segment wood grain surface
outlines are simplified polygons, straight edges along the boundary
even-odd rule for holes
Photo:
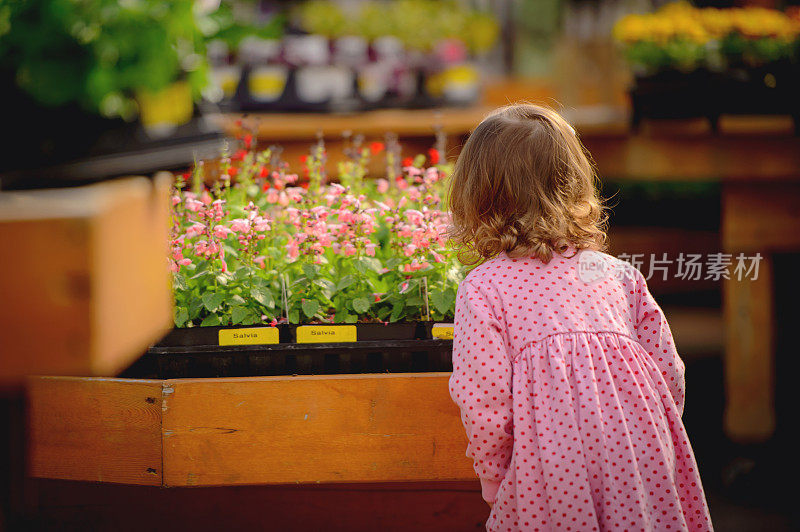
[[[448,394],[448,374],[372,375],[318,376],[179,380],[165,381],[164,416],[164,485],[169,486],[200,486],[252,484],[433,480],[467,480],[475,478],[471,462],[465,455],[466,440],[457,409]]]
[[[34,377],[28,380],[29,432],[29,474],[34,477],[160,486],[162,484],[161,421],[161,382],[142,380],[62,377]]]

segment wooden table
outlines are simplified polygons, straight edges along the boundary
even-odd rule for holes
[[[800,251],[800,138],[794,135],[791,118],[722,117],[719,135],[712,134],[705,121],[682,121],[645,124],[639,134],[630,133],[624,110],[596,109],[567,109],[564,114],[577,129],[602,178],[625,181],[720,182],[722,186],[722,247],[725,253],[763,256],[757,281],[724,280],[724,315],[726,324],[725,367],[727,402],[725,425],[729,437],[740,442],[766,441],[774,430],[774,294],[771,259],[775,252]],[[285,149],[286,159],[294,163],[320,133],[324,135],[331,154],[337,153],[342,132],[363,133],[367,139],[380,140],[386,132],[394,132],[409,149],[404,155],[423,153],[434,143],[433,134],[437,128],[448,137],[448,157],[455,157],[464,138],[491,108],[479,107],[464,109],[400,111],[392,110],[346,115],[321,115],[283,114],[246,116],[226,115],[217,118],[230,134],[243,134],[242,122],[264,144],[281,144]],[[335,173],[336,155],[331,155],[328,170]],[[377,164],[370,169],[377,175],[384,170]],[[674,215],[680,216],[679,204]]]

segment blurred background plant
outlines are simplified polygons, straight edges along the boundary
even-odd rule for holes
[[[138,115],[137,98],[164,90],[176,81],[185,81],[193,97],[198,98],[206,80],[207,70],[202,36],[197,22],[203,14],[197,3],[191,0],[164,2],[157,0],[76,2],[69,0],[30,0],[6,3],[0,10],[0,68],[13,78],[16,84],[42,105],[52,107],[75,103],[93,113],[132,120]]]
[[[653,13],[628,15],[620,19],[614,28],[614,36],[622,44],[627,58],[636,69],[647,72],[668,68],[690,71],[702,66],[719,70],[731,65],[745,64],[753,66],[783,60],[796,60],[800,43],[800,20],[778,10],[755,7],[733,8],[697,8],[686,2],[674,2],[666,5]]]

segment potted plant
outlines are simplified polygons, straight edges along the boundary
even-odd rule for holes
[[[632,122],[635,127],[642,118],[707,117],[715,128],[720,113],[783,113],[798,117],[798,104],[794,95],[799,87],[797,56],[800,31],[799,22],[779,11],[753,7],[725,9],[708,8],[698,9],[684,2],[677,2],[663,7],[654,13],[629,15],[619,20],[614,29],[614,36],[622,44],[625,55],[632,67],[635,79],[631,94],[633,111]]]
[[[202,15],[191,0],[122,2],[103,0],[92,2],[74,2],[66,0],[33,0],[4,4],[0,17],[0,86],[9,104],[7,116],[22,130],[6,146],[14,156],[7,158],[24,166],[34,160],[37,166],[45,166],[87,155],[97,155],[118,149],[122,142],[119,136],[127,136],[127,142],[144,142],[181,126],[190,120],[206,78],[206,66],[198,20]],[[130,131],[126,134],[103,140],[107,132],[117,130]],[[77,126],[82,134],[74,134]]]
[[[260,151],[246,135],[241,149],[223,158],[218,175],[208,176],[202,163],[178,178],[174,192],[171,266],[174,276],[176,329],[150,352],[154,356],[191,353],[204,357],[237,357],[242,360],[268,352],[271,358],[303,355],[317,361],[309,367],[319,372],[327,356],[331,360],[372,353],[391,366],[393,353],[410,363],[435,356],[438,368],[448,363],[449,340],[457,287],[464,273],[452,250],[446,246],[448,215],[442,208],[443,180],[450,168],[435,151],[402,161],[402,171],[394,174],[399,151],[376,142],[364,147],[357,139],[347,150],[348,159],[339,166],[339,183],[329,182],[324,172],[325,146],[315,145],[296,173],[271,150]],[[370,157],[386,157],[387,177],[375,180],[364,179]],[[208,177],[214,179],[211,188],[204,185]],[[347,372],[346,363],[335,365]]]

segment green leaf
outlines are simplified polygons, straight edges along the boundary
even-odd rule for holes
[[[358,317],[354,315],[350,314],[347,314],[344,319],[345,324],[346,323],[351,323],[349,324],[355,323],[358,321]]]
[[[353,300],[352,304],[354,309],[358,314],[362,315],[368,312],[371,305],[371,303],[369,299],[365,297],[360,297]]]
[[[328,279],[320,278],[314,280],[314,284],[320,287],[324,296],[329,299],[332,297],[336,290],[336,285]]]
[[[295,309],[291,309],[288,314],[288,318],[290,323],[299,323],[299,310]]]
[[[201,298],[206,309],[210,312],[215,312],[220,306],[224,300],[224,294],[211,292],[207,292],[202,294]]]
[[[193,320],[198,317],[200,313],[204,307],[202,299],[198,298],[193,298],[188,307],[189,315],[189,319]]]
[[[390,316],[390,322],[395,322],[400,319],[404,312],[405,308],[403,304],[398,304],[393,307],[392,312]]]
[[[315,300],[309,299],[304,299],[301,304],[303,312],[308,318],[313,318],[319,310],[320,306],[319,302]]]
[[[208,316],[201,322],[201,326],[214,326],[221,325],[220,317],[215,314],[213,314]]]
[[[255,286],[251,288],[250,293],[251,297],[261,304],[270,309],[275,309],[275,303],[274,298],[270,290],[263,286]]]
[[[174,322],[176,327],[183,327],[187,321],[189,317],[189,313],[187,308],[183,307],[176,307],[174,314]]]
[[[246,301],[240,295],[236,294],[234,294],[229,297],[226,302],[230,306],[244,306],[246,305]]]
[[[370,271],[375,273],[379,273],[382,271],[383,267],[382,263],[377,258],[371,257],[362,257],[352,262],[354,266],[360,273],[365,274]]]
[[[179,273],[173,273],[173,285],[174,289],[179,290],[187,290],[186,280],[185,276]]]
[[[447,314],[453,310],[453,305],[455,301],[455,294],[452,289],[448,289],[441,292],[437,291],[429,293],[430,300],[438,311],[443,314]]]
[[[417,307],[421,306],[423,302],[421,297],[416,294],[414,294],[405,299],[405,305],[408,307]]]
[[[240,306],[236,306],[231,308],[231,318],[234,325],[242,323],[247,317],[252,315],[253,313],[250,309]]]
[[[302,268],[304,273],[308,279],[313,280],[317,278],[320,269],[318,265],[303,263]]]
[[[242,322],[243,325],[252,325],[260,322],[259,318],[261,317],[259,316],[258,316],[254,313],[246,317]]]
[[[340,291],[352,285],[356,280],[353,276],[348,274],[340,278],[336,286],[337,291]]]

